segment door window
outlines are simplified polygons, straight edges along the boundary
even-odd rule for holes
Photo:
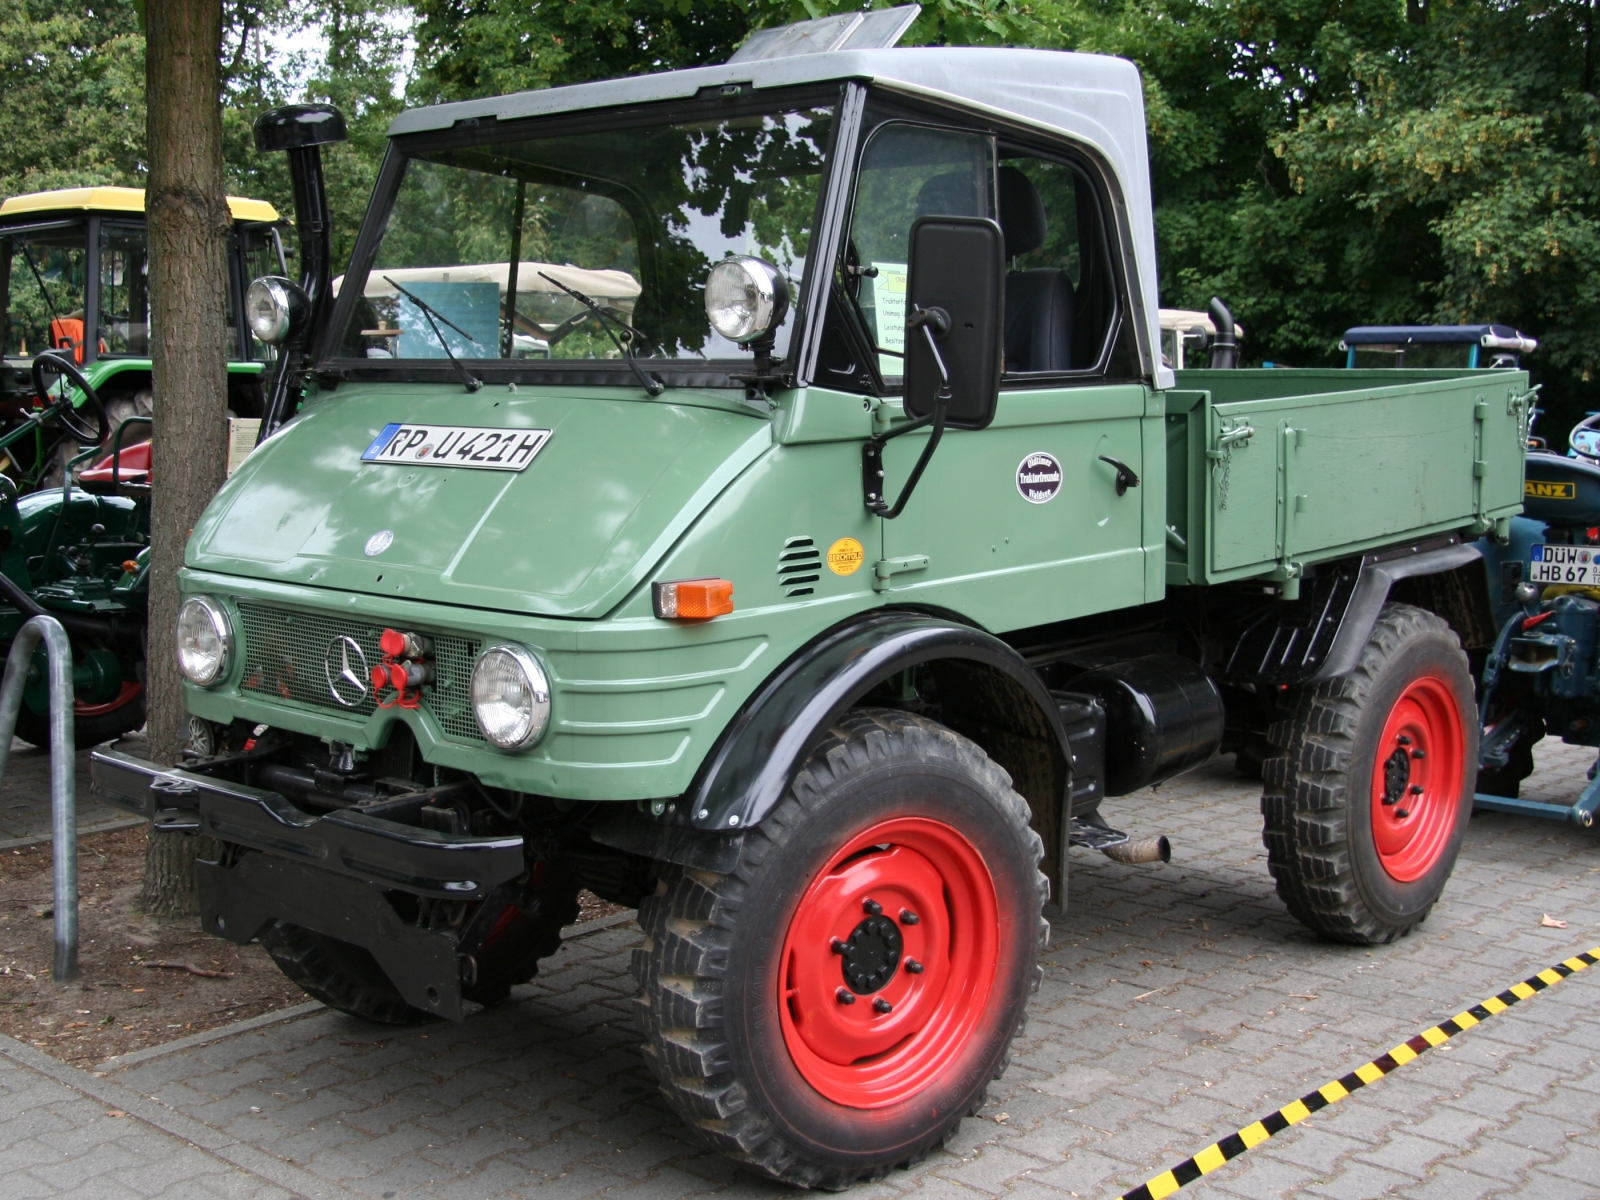
[[[915,219],[925,216],[994,217],[994,141],[985,134],[894,122],[879,127],[871,137],[862,155],[845,264],[844,289],[854,300],[878,359],[880,374],[894,386],[903,373],[909,233]]]
[[[1099,195],[1088,174],[1076,164],[1003,148],[997,173],[998,204],[1007,257],[1005,354],[1007,375],[1102,371],[1111,340],[1119,332],[1121,307]]]

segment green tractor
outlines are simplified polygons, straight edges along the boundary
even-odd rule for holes
[[[11,197],[0,206],[0,602],[0,651],[28,617],[46,612],[63,621],[73,639],[77,741],[85,744],[116,736],[143,724],[144,644],[149,533],[150,427],[153,402],[149,333],[148,252],[142,189],[94,186]],[[262,409],[261,375],[275,355],[251,335],[243,318],[243,287],[248,278],[285,267],[278,212],[265,201],[229,198],[234,225],[229,247],[229,412],[247,438]],[[17,735],[40,746],[49,739],[43,653],[18,717]]]

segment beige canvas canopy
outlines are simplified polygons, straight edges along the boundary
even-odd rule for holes
[[[525,261],[518,263],[516,285],[518,293],[541,292],[558,293],[562,290],[543,277],[542,273],[594,299],[611,301],[618,308],[629,310],[642,290],[638,281],[629,273],[619,270],[593,270],[570,265],[559,265]],[[510,263],[495,263],[387,269],[375,268],[368,276],[364,290],[366,298],[393,298],[399,294],[385,277],[402,286],[418,283],[496,283],[503,297],[508,284]],[[333,294],[338,295],[344,276],[339,276],[332,283]]]

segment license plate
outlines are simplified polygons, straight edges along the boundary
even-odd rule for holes
[[[552,436],[552,431],[544,429],[503,429],[394,423],[386,426],[362,454],[362,461],[408,465],[453,467],[520,472],[527,467]]]
[[[1564,583],[1600,586],[1600,548],[1568,545],[1538,544],[1531,547],[1530,581],[1541,583]]]

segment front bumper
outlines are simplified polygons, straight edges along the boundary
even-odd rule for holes
[[[232,864],[198,862],[196,868],[202,928],[239,944],[248,944],[275,921],[293,924],[368,950],[409,1004],[424,1012],[459,1021],[464,1016],[457,934],[419,927],[402,919],[387,895],[393,892],[433,900],[481,901],[526,871],[521,836],[471,837],[412,827],[347,809],[311,817],[277,793],[151,763],[107,746],[91,753],[92,790],[99,799],[153,820],[158,830],[196,832],[257,853],[226,856]]]

